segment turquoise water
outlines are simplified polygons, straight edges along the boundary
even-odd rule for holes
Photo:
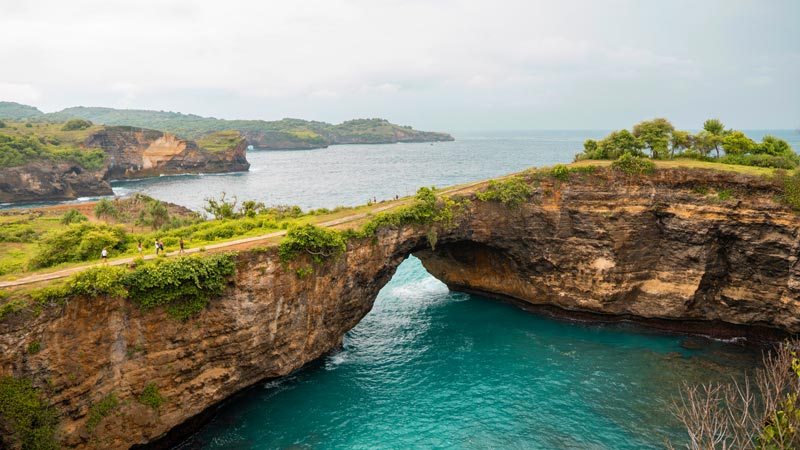
[[[441,448],[476,449],[635,449],[664,448],[665,438],[682,443],[683,436],[668,407],[684,380],[693,383],[721,379],[753,366],[757,352],[720,342],[654,333],[629,325],[596,325],[550,320],[493,300],[450,291],[427,273],[413,256],[401,266],[391,282],[382,290],[372,312],[346,335],[342,349],[292,376],[256,386],[226,403],[203,429],[178,448],[183,449],[418,449]]]

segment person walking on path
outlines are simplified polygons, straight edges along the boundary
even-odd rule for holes
[[[141,240],[138,241],[137,250],[138,256],[141,257],[143,256],[143,249]]]
[[[155,252],[156,256],[158,256],[160,247],[159,242],[156,238],[155,243]]]
[[[103,266],[108,264],[108,252],[106,248],[104,247],[101,252],[101,257]]]
[[[161,251],[162,254],[165,255],[166,255],[164,248],[163,241],[164,240],[160,240],[159,242],[158,240],[158,246]]]
[[[182,238],[182,236],[179,240],[179,245],[180,249],[179,250],[179,254],[183,254],[184,252],[184,242]]]

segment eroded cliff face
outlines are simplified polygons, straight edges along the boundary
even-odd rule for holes
[[[168,133],[131,127],[107,127],[89,136],[81,146],[85,149],[102,149],[107,155],[103,168],[96,170],[88,170],[78,164],[46,159],[35,161],[18,167],[0,168],[0,202],[7,203],[65,200],[72,200],[80,197],[114,195],[109,180],[129,178],[141,178],[169,174],[233,172],[248,170],[249,164],[246,159],[246,141],[242,138],[238,144],[226,150],[213,152],[202,149],[193,141],[180,139]]]
[[[474,202],[461,227],[440,237],[436,250],[416,253],[428,271],[452,288],[513,299],[518,304],[558,307],[567,311],[670,321],[669,328],[714,333],[725,324],[772,328],[792,333],[800,332],[799,217],[775,201],[776,193],[771,182],[758,178],[711,172],[688,175],[683,171],[661,170],[652,178],[639,180],[601,174],[568,183],[543,184],[530,201],[511,211],[499,203]]]
[[[249,164],[246,159],[246,142],[243,138],[237,145],[225,151],[211,152],[199,148],[195,142],[178,138],[170,134],[157,131],[126,127],[108,127],[102,131],[94,134],[87,139],[84,145],[88,148],[102,148],[108,155],[104,175],[106,179],[141,178],[165,174],[204,173],[212,173],[242,171],[248,170]]]
[[[773,182],[713,172],[703,174],[664,170],[646,179],[633,179],[606,172],[574,177],[568,184],[551,179],[540,180],[531,199],[517,208],[472,198],[452,227],[436,227],[436,249],[429,249],[430,226],[389,227],[379,230],[375,238],[351,241],[342,257],[314,266],[313,275],[300,277],[295,269],[313,264],[306,258],[282,266],[274,248],[242,251],[238,256],[236,274],[221,297],[188,323],[175,322],[160,311],[142,312],[125,300],[106,298],[73,300],[61,308],[46,309],[39,317],[20,315],[0,323],[0,374],[30,378],[49,395],[61,418],[59,438],[69,448],[123,448],[150,442],[236,392],[262,380],[284,376],[339,346],[344,335],[368,313],[377,294],[408,254],[416,254],[431,273],[455,289],[486,293],[527,305],[544,305],[570,313],[598,313],[610,317],[629,317],[675,323],[730,324],[794,333],[800,332],[800,270],[797,266],[799,219],[776,201]],[[86,426],[90,408],[112,393],[121,403],[91,430]],[[167,401],[157,411],[137,401],[148,383],[154,383]],[[41,351],[31,356],[25,349],[34,341],[41,343]],[[733,198],[719,200],[722,190]]]
[[[81,166],[65,162],[39,161],[16,167],[0,169],[0,203],[10,203],[29,202],[49,200],[72,200],[80,197],[112,195],[113,192],[110,185],[101,172],[84,170]]]

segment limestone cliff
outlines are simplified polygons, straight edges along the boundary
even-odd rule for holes
[[[241,138],[229,147],[214,151],[199,147],[195,141],[180,139],[168,133],[138,128],[109,126],[92,133],[76,146],[82,150],[101,149],[106,155],[104,164],[99,170],[90,170],[77,163],[48,158],[41,158],[16,167],[0,167],[0,202],[5,203],[63,200],[70,200],[85,196],[113,195],[109,180],[129,178],[139,178],[169,174],[230,172],[248,170],[249,166],[246,157],[246,140]]]
[[[669,323],[675,329],[725,333],[759,330],[800,333],[800,269],[798,265],[798,216],[775,200],[777,189],[775,181],[720,172],[662,170],[648,178],[630,178],[602,169],[590,175],[573,174],[567,183],[548,177],[536,180],[533,197],[518,207],[471,198],[452,227],[434,227],[437,235],[435,250],[430,250],[428,225],[380,228],[375,237],[350,241],[344,255],[314,267],[313,275],[302,277],[293,269],[313,263],[303,258],[283,267],[274,248],[240,251],[236,272],[224,293],[195,318],[180,324],[159,311],[142,312],[125,300],[112,298],[78,299],[57,308],[46,308],[40,315],[20,314],[0,322],[0,374],[30,378],[49,394],[62,419],[58,437],[69,448],[127,448],[152,441],[234,393],[261,380],[287,375],[340,345],[343,335],[368,313],[377,294],[405,258],[414,252],[432,274],[453,288],[486,293],[522,304],[553,308],[566,314],[596,313],[608,318],[634,318],[649,323]],[[120,399],[120,405],[91,431],[87,426],[90,408],[112,393]],[[137,402],[146,384],[154,383],[167,401],[157,410]],[[25,351],[31,342],[41,343],[41,351],[33,355]]]
[[[242,139],[232,147],[223,151],[213,152],[200,148],[194,141],[181,139],[171,134],[158,131],[126,127],[105,127],[105,129],[88,137],[83,145],[87,148],[102,148],[108,155],[105,171],[105,179],[140,178],[164,174],[207,173],[246,171],[250,167],[246,159],[246,141]]]
[[[8,168],[0,168],[0,203],[7,203],[30,202],[52,200],[72,200],[80,197],[109,195],[113,194],[109,182],[103,178],[103,172],[93,171],[88,171],[79,165],[66,162],[38,161],[23,166]]]

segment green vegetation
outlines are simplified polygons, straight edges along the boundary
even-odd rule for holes
[[[782,200],[792,207],[795,211],[800,211],[800,170],[796,170],[792,175],[784,178],[783,183],[784,190]]]
[[[57,449],[58,445],[54,435],[59,421],[54,411],[48,404],[41,392],[33,386],[30,380],[7,377],[1,377],[0,382],[0,419],[10,426],[11,435],[6,438],[11,442],[16,442],[24,449],[46,450]]]
[[[346,245],[341,233],[335,230],[316,226],[311,224],[307,224],[290,228],[286,236],[281,242],[279,246],[279,253],[281,261],[285,263],[294,259],[301,254],[306,254],[310,255],[314,262],[320,264],[326,259],[335,257],[343,253],[346,249]]]
[[[638,176],[652,173],[655,169],[655,164],[651,161],[644,157],[634,155],[630,153],[625,153],[612,163],[612,168],[623,172],[629,176]]]
[[[216,152],[228,150],[240,144],[244,139],[238,131],[234,130],[227,130],[209,134],[199,138],[195,141],[198,147],[210,152]]]
[[[234,253],[216,253],[200,257],[196,256],[184,256],[173,259],[158,259],[153,262],[139,265],[134,271],[124,274],[119,281],[127,291],[129,298],[143,309],[150,309],[164,305],[168,314],[175,319],[184,321],[204,309],[210,299],[221,294],[227,283],[227,278],[235,273]]]
[[[122,226],[114,226],[103,223],[85,223],[70,224],[60,231],[53,231],[42,238],[36,255],[30,261],[30,267],[35,268],[49,267],[60,263],[74,261],[84,261],[98,258],[102,249],[106,247],[111,254],[123,251],[128,241],[127,234]]]
[[[35,355],[36,354],[41,350],[41,346],[40,342],[35,340],[35,341],[30,342],[27,348],[27,353],[31,355]]]
[[[91,405],[89,412],[89,417],[86,424],[89,432],[92,432],[97,425],[115,409],[119,406],[119,401],[117,396],[114,392],[101,399],[98,403]]]
[[[138,401],[142,404],[151,408],[157,411],[161,409],[159,408],[167,402],[167,400],[160,393],[156,384],[152,382],[146,385],[141,396],[138,397]]]
[[[118,266],[100,266],[88,268],[72,275],[60,283],[54,283],[42,288],[23,290],[12,294],[0,307],[0,322],[13,314],[28,309],[35,311],[50,305],[59,305],[72,298],[79,297],[95,298],[103,296],[126,298],[144,310],[163,306],[170,317],[184,322],[205,308],[210,299],[220,294],[235,271],[234,254],[229,252],[155,260],[146,262],[139,260],[133,270]]]
[[[0,101],[0,118],[5,119],[17,120],[38,117],[42,116],[45,114],[34,107],[13,102]]]
[[[87,107],[73,107],[61,111],[40,116],[35,120],[57,122],[78,118],[107,125],[121,125],[167,131],[182,138],[199,139],[214,132],[229,132],[234,129],[244,135],[257,146],[262,143],[274,148],[282,144],[306,147],[320,147],[338,143],[371,143],[394,142],[399,134],[421,140],[452,140],[447,134],[418,131],[408,127],[392,124],[382,119],[357,119],[334,125],[322,122],[293,119],[284,119],[276,121],[250,120],[226,120],[173,112]],[[203,149],[206,144],[197,143]]]
[[[67,131],[84,130],[89,128],[93,125],[91,121],[86,120],[82,119],[73,119],[66,121],[62,128],[63,131]]]
[[[516,176],[513,176],[501,181],[492,180],[488,182],[488,187],[484,190],[476,194],[478,199],[482,201],[498,201],[512,209],[517,207],[527,200],[533,194],[533,188],[521,178]],[[568,175],[568,171],[566,167],[562,165],[555,168],[553,172],[554,176],[559,179],[565,180]]]
[[[584,151],[576,156],[576,161],[587,159],[600,160],[606,159],[615,160],[626,154],[641,157],[646,156],[646,150],[652,159],[690,158],[706,161],[718,161],[725,164],[730,164],[787,169],[792,169],[800,166],[800,159],[786,142],[773,136],[764,136],[761,143],[754,142],[740,131],[734,130],[726,130],[723,123],[717,119],[710,119],[704,122],[702,130],[694,135],[686,131],[676,130],[670,122],[662,117],[648,121],[643,121],[633,127],[633,133],[626,130],[615,131],[601,141],[590,140],[584,141]]]
[[[18,136],[0,133],[0,167],[11,167],[20,166],[41,159],[50,160],[58,162],[63,161],[77,164],[88,170],[96,170],[102,167],[106,157],[106,153],[99,149],[92,149],[84,150],[68,144],[63,144],[60,140],[30,135]]]
[[[88,218],[82,213],[76,209],[71,209],[65,213],[61,218],[60,223],[64,225],[68,225],[76,223],[88,222]]]

